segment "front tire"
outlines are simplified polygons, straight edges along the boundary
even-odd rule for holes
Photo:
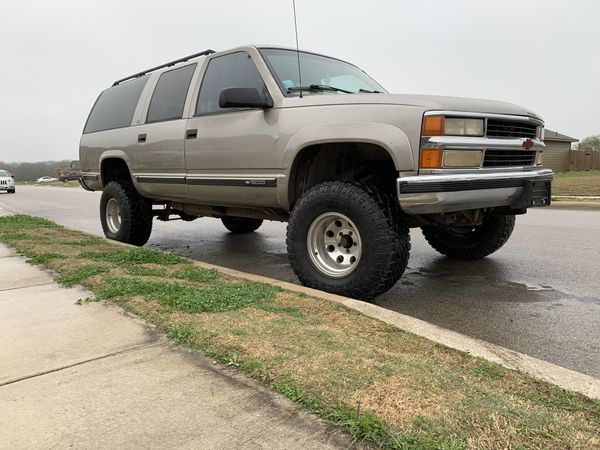
[[[144,245],[149,239],[152,229],[152,205],[148,200],[139,195],[132,183],[124,181],[119,182],[111,181],[104,188],[100,202],[100,215],[103,231],[107,238],[139,246]]]
[[[294,207],[290,217],[287,232],[287,245],[290,262],[296,275],[304,285],[329,292],[359,299],[371,299],[389,290],[401,276],[407,265],[410,248],[409,228],[399,218],[392,199],[374,188],[345,182],[326,182],[312,188],[303,195]]]
[[[473,227],[442,227],[426,226],[421,228],[425,238],[432,247],[440,253],[454,259],[479,260],[493,253],[499,249],[507,242],[511,235],[515,224],[515,215],[500,215],[488,217],[481,225]]]
[[[231,232],[235,234],[241,234],[250,233],[256,231],[262,224],[264,220],[258,219],[247,218],[233,217],[223,217],[221,220],[224,226]]]

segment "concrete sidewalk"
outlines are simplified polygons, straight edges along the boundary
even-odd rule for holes
[[[75,304],[76,300],[90,296],[85,290],[61,288],[44,270],[28,265],[23,258],[0,246],[0,449],[24,448],[221,448],[318,449],[347,447],[352,440],[317,418],[300,410],[291,402],[241,374],[223,368],[198,353],[174,346],[143,322],[125,314],[118,308],[100,303]]]

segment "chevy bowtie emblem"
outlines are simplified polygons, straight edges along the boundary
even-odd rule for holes
[[[523,149],[528,150],[529,150],[533,147],[534,143],[532,139],[528,138],[523,140],[522,145]]]

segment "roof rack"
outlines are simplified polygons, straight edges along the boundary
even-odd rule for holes
[[[137,78],[159,69],[166,67],[172,66],[178,63],[184,62],[196,57],[203,56],[215,53],[215,50],[210,49],[197,53],[175,60],[152,68],[118,80],[113,83],[113,87],[127,80]]]

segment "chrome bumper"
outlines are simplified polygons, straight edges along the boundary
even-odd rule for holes
[[[509,172],[424,175],[403,177],[397,178],[397,189],[399,202],[402,210],[409,214],[428,214],[449,212],[491,207],[510,206],[516,209],[521,209],[533,206],[547,206],[550,202],[549,186],[546,182],[551,182],[554,172],[549,169],[538,169],[529,171]],[[539,186],[548,186],[547,194],[542,195],[539,190]]]

